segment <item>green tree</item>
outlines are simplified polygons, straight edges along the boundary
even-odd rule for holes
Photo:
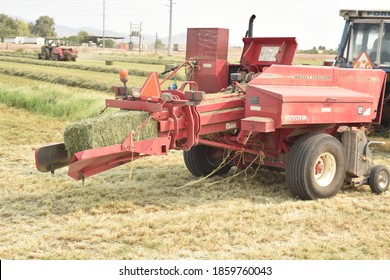
[[[16,34],[16,24],[15,20],[8,16],[4,14],[0,14],[0,38],[3,38],[9,36],[15,36]]]
[[[85,31],[81,31],[78,33],[79,41],[81,42],[85,42],[86,39],[89,35],[89,33]]]
[[[155,48],[158,49],[164,49],[165,45],[160,39],[157,39],[155,42]]]
[[[115,48],[115,44],[116,45],[114,41],[111,39],[106,39],[104,40],[105,44],[105,47],[108,48]],[[103,46],[103,40],[101,40],[100,39],[99,44]]]
[[[79,35],[75,35],[67,37],[61,38],[68,42],[72,45],[78,45],[84,42],[86,42],[86,38],[89,36],[88,32],[84,31],[81,31],[77,34]]]
[[[30,24],[30,30],[32,34],[42,37],[56,37],[57,35],[55,31],[55,24],[54,19],[48,16],[41,16],[36,20],[35,24]]]
[[[29,25],[25,22],[21,20],[16,20],[16,36],[26,36],[30,34],[29,29]]]

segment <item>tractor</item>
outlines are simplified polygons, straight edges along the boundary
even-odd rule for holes
[[[52,60],[59,61],[76,61],[77,55],[78,55],[78,51],[72,48],[60,46],[60,41],[57,39],[47,39],[45,45],[41,47],[41,51],[38,55],[38,59]]]
[[[171,149],[182,150],[185,166],[195,177],[224,176],[233,167],[242,170],[263,167],[285,171],[288,188],[293,196],[305,200],[329,198],[337,194],[344,182],[355,186],[368,184],[374,193],[383,193],[389,189],[390,171],[385,165],[374,165],[370,147],[380,143],[367,139],[366,127],[381,122],[386,84],[386,72],[379,69],[361,69],[352,67],[291,65],[297,48],[295,37],[253,37],[254,14],[249,21],[249,26],[243,41],[243,49],[239,63],[232,64],[227,61],[229,30],[221,28],[188,28],[186,59],[180,66],[171,68],[164,79],[160,81],[158,72],[151,72],[142,86],[127,88],[128,76],[127,70],[119,71],[123,86],[113,87],[114,97],[106,99],[105,107],[131,112],[144,111],[148,117],[138,126],[130,129],[119,143],[87,148],[69,153],[65,142],[43,146],[35,150],[36,167],[39,171],[53,173],[56,169],[68,166],[68,175],[75,180],[84,180],[88,177],[143,157],[168,155]],[[173,87],[167,84],[174,75],[184,67],[188,79],[178,86]],[[140,140],[140,129],[154,120],[156,136]],[[113,121],[105,124],[108,131],[121,127],[120,122]],[[341,62],[349,64],[349,56]],[[80,134],[75,134],[76,141]]]
[[[340,14],[345,20],[345,24],[335,63],[339,67],[353,68],[354,67],[383,69],[386,73],[390,73],[390,11],[370,10],[340,10]],[[382,126],[390,127],[390,74],[387,77],[387,84],[383,111]],[[366,62],[359,65],[359,60]]]

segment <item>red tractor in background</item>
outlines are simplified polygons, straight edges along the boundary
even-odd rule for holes
[[[78,55],[78,51],[74,49],[73,48],[60,46],[60,40],[56,39],[48,39],[47,38],[46,43],[43,47],[42,45],[41,51],[38,55],[38,59],[52,60],[59,61],[76,61],[77,55]]]

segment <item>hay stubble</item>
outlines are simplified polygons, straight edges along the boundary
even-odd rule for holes
[[[223,184],[215,184],[209,187],[202,183],[182,188],[185,183],[195,179],[185,168],[180,150],[174,151],[168,156],[147,158],[134,162],[133,180],[129,181],[128,176],[131,166],[126,165],[87,179],[85,187],[67,177],[66,170],[59,170],[55,176],[35,171],[33,159],[33,148],[43,143],[59,141],[67,123],[1,105],[0,115],[1,141],[6,144],[0,147],[0,171],[3,178],[0,183],[1,217],[0,228],[1,258],[22,259],[388,259],[390,255],[389,223],[386,218],[390,212],[389,194],[373,195],[367,186],[357,189],[344,189],[335,198],[317,201],[303,202],[291,197],[281,174],[266,171],[245,182],[241,176]],[[221,178],[210,178],[211,182]]]

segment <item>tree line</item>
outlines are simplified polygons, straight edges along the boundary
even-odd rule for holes
[[[19,36],[24,37],[28,36],[47,37],[56,37],[57,35],[55,29],[55,23],[54,19],[48,16],[42,16],[38,18],[35,22],[31,23],[26,23],[25,21],[15,18],[15,19],[9,16],[4,14],[0,14],[0,38]]]
[[[30,23],[26,23],[25,21],[15,18],[15,19],[5,14],[0,13],[0,43],[6,37],[26,37],[33,36],[47,38],[54,38],[58,36],[55,30],[55,22],[53,18],[48,16],[42,16],[38,18],[35,22]],[[86,31],[80,31],[78,35],[62,38],[67,41],[78,42],[76,43],[84,42],[89,35]]]

